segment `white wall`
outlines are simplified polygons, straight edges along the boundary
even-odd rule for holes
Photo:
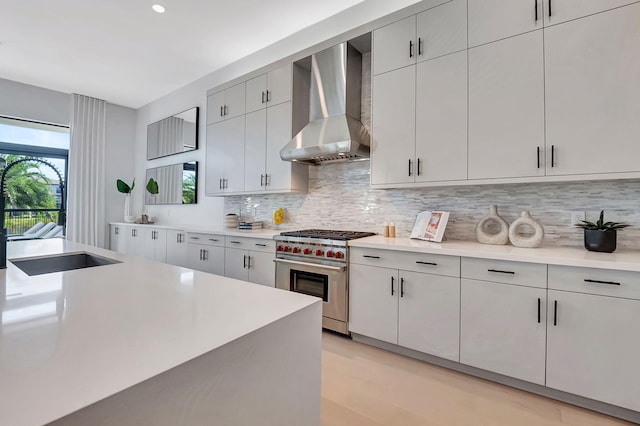
[[[149,206],[148,211],[151,216],[155,216],[159,223],[221,225],[224,206],[224,198],[204,197],[204,151],[206,132],[206,91],[276,62],[288,58],[302,57],[351,37],[357,36],[373,29],[377,19],[419,2],[415,0],[367,0],[343,12],[293,35],[222,69],[216,71],[139,109],[136,130],[135,155],[135,174],[137,182],[144,182],[147,168],[195,160],[199,162],[198,201],[197,205]],[[200,106],[199,150],[151,161],[146,161],[146,125],[194,106]],[[135,215],[140,214],[144,197],[142,186],[140,191],[134,191],[133,198]],[[434,0],[426,0],[417,8],[425,8]]]
[[[104,228],[105,240],[108,246],[108,223],[114,221],[122,221],[123,217],[124,200],[122,194],[118,193],[114,184],[117,178],[129,179],[133,178],[133,147],[135,138],[136,110],[108,103],[107,108],[106,139],[106,184],[105,193],[106,211]],[[71,98],[69,94],[7,80],[0,78],[0,115],[69,126],[70,120],[70,112]]]

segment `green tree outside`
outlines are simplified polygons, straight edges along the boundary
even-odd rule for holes
[[[183,176],[182,193],[182,204],[192,204],[195,202],[195,198],[196,194],[195,195],[196,180],[195,173],[189,173]]]
[[[32,161],[26,161],[18,164],[12,167],[8,172],[5,178],[5,187],[6,209],[54,209],[57,207],[55,198],[50,192],[50,181],[48,177],[41,172],[40,167],[45,165]],[[7,165],[17,160],[25,158],[24,156],[12,155],[0,155],[0,157],[6,159]]]

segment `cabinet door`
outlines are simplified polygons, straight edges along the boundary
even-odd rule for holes
[[[225,125],[228,131],[226,140],[224,142],[224,179],[226,179],[225,192],[240,192],[244,191],[244,184],[245,136],[245,115],[239,117],[226,120]]]
[[[404,271],[400,271],[400,291],[398,325],[398,344],[419,351],[455,361],[459,361],[460,286],[460,278],[433,275]]]
[[[417,66],[416,133],[416,182],[452,180],[462,180],[467,179],[467,51],[463,51],[420,63]]]
[[[454,0],[428,10],[417,15],[417,41],[418,45],[417,54],[418,61],[426,60],[467,49],[467,0]]]
[[[218,194],[223,192],[222,185],[222,181],[224,174],[225,146],[229,138],[230,128],[229,122],[222,122],[207,126],[206,139],[206,151],[205,190],[206,194],[211,195]]]
[[[187,248],[185,232],[180,230],[167,230],[166,245],[166,262],[173,265],[187,267],[189,266],[187,259]]]
[[[152,229],[153,251],[153,259],[159,262],[166,263],[167,259],[167,229]]]
[[[230,88],[225,91],[225,104],[226,108],[225,113],[225,120],[231,119],[245,114],[246,91],[244,82]]]
[[[543,61],[543,31],[535,31],[530,33],[475,48],[469,50],[469,138],[468,175],[469,179],[523,177],[544,175],[543,153],[544,143],[544,84]]]
[[[207,97],[207,125],[219,122],[224,120],[225,91],[220,91]]]
[[[268,190],[286,190],[291,188],[291,172],[292,164],[287,161],[283,161],[280,157],[280,151],[292,138],[292,119],[291,102],[285,102],[267,109],[266,138],[266,169],[267,177],[265,187]]]
[[[248,114],[266,107],[267,74],[263,74],[246,82],[246,113]]]
[[[572,0],[553,0],[551,3],[551,9],[548,8],[549,3],[545,1],[545,9],[544,18],[545,26],[547,26],[586,16],[636,2],[638,0],[582,0],[578,1]]]
[[[203,252],[204,260],[206,264],[206,272],[212,273],[212,274],[224,276],[225,270],[225,251],[224,247],[203,246]]]
[[[373,66],[373,74],[376,75],[407,66],[415,63],[417,54],[416,37],[416,17],[414,15],[381,28],[373,31],[373,52],[372,56]]]
[[[545,385],[545,348],[546,332],[545,307],[546,289],[535,288],[465,279],[461,279],[460,363],[465,364],[537,384]]]
[[[543,0],[468,0],[468,25],[469,47],[472,47],[513,36],[531,31],[537,28],[542,28],[543,24]]]
[[[250,191],[257,192],[265,189],[265,165],[267,129],[267,109],[262,109],[246,115],[245,134],[245,150],[246,154],[245,158],[244,167],[245,172],[244,179],[244,185],[245,191]]]
[[[267,286],[275,287],[275,269],[274,254],[272,253],[248,251],[249,258],[248,261],[248,278],[250,282]]]
[[[373,77],[372,109],[371,170],[371,184],[407,183],[414,182],[415,132],[415,76],[416,68],[412,66]]]
[[[125,249],[124,251],[125,246],[124,242],[126,237],[120,234],[126,232],[126,229],[119,225],[110,225],[110,250],[115,251],[119,253],[126,254]]]
[[[545,29],[546,141],[548,151],[554,147],[554,160],[552,165],[549,151],[547,153],[547,174],[554,175],[620,172],[632,172],[640,169],[640,87],[640,3]]]
[[[284,66],[268,72],[267,77],[267,86],[268,90],[267,103],[268,106],[273,106],[291,100],[292,80],[292,64],[288,64]]]
[[[248,253],[246,250],[229,248],[225,248],[225,276],[228,277],[246,281],[249,281],[248,264]]]
[[[399,289],[398,270],[354,264],[349,267],[349,330],[379,340],[397,344],[398,340],[398,301]]]
[[[640,412],[640,386],[637,381],[640,376],[640,344],[638,338],[640,334],[640,301],[568,292],[549,290],[547,353],[547,386],[556,389],[630,409]]]

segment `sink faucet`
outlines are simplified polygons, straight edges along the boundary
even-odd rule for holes
[[[61,199],[59,215],[58,216],[58,225],[63,225],[63,233],[66,220],[64,182],[62,176],[55,166],[48,162],[39,158],[33,157],[29,157],[16,160],[6,165],[6,160],[0,158],[0,168],[4,166],[0,178],[0,264],[0,269],[6,269],[7,257],[7,231],[5,227],[5,181],[9,170],[16,165],[25,162],[36,162],[41,163],[53,169],[58,174]]]

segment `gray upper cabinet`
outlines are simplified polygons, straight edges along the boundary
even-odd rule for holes
[[[244,82],[208,96],[207,101],[207,124],[213,124],[225,120],[234,118],[245,114],[245,84]]]
[[[547,1],[537,0],[468,0],[468,17],[469,47],[472,47],[542,28],[543,24],[543,5]]]
[[[416,63],[416,48],[415,44],[416,24],[416,16],[411,16],[386,26],[373,32],[373,53],[372,62],[373,74],[376,75],[396,69],[411,65]]]
[[[545,4],[544,25],[548,26],[587,16],[618,7],[630,4],[637,2],[637,0],[582,0],[578,1],[572,0],[553,0],[550,2],[546,0]]]
[[[291,63],[288,64],[251,79],[246,82],[246,113],[250,113],[270,106],[279,104],[291,100],[291,93],[292,77]]]
[[[454,0],[425,11],[417,15],[417,61],[419,62],[435,58],[455,52],[466,50],[467,46],[467,0]]]

